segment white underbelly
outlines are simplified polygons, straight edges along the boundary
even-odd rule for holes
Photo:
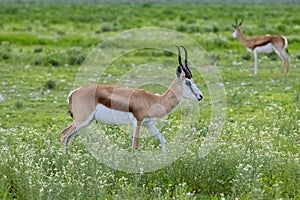
[[[261,52],[262,53],[269,53],[273,52],[273,45],[270,43],[267,44],[263,46],[259,46],[254,49],[259,53]]]
[[[101,104],[98,104],[96,108],[95,117],[96,121],[99,121],[105,124],[132,124],[135,119],[135,118],[132,113],[128,112],[125,112],[111,109]]]

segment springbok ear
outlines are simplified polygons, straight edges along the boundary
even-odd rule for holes
[[[178,66],[176,72],[177,77],[179,80],[183,80],[183,79],[185,76],[185,74],[181,66]]]
[[[176,72],[177,78],[179,78],[182,71],[181,66],[178,66]]]

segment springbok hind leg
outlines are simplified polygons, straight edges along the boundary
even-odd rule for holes
[[[284,69],[285,67],[286,74],[288,74],[289,70],[289,63],[290,59],[286,52],[283,50],[282,54]]]
[[[67,147],[70,142],[71,144],[72,139],[77,135],[80,130],[88,126],[94,119],[95,115],[95,111],[85,120],[77,121],[76,126],[75,124],[75,120],[72,124],[70,128],[68,126],[67,130],[69,129],[68,134],[65,135],[63,139],[65,148]]]
[[[74,125],[74,121],[73,123],[63,130],[62,129],[61,136],[61,141],[62,149],[65,149],[66,148],[65,144],[65,140],[68,135],[75,130],[76,127]]]
[[[277,49],[275,48],[274,50],[278,56],[279,56],[282,61],[282,66],[281,71],[282,75],[284,73],[287,75],[289,71],[289,62],[290,58],[289,57],[285,51],[286,50],[279,50],[277,47]]]

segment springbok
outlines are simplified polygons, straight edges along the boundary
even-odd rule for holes
[[[147,127],[146,129],[160,140],[162,150],[164,155],[166,154],[165,139],[155,126],[155,121],[166,116],[174,110],[182,102],[183,98],[201,101],[204,98],[201,92],[194,83],[191,72],[188,66],[188,57],[186,48],[181,46],[185,52],[185,61],[184,66],[181,61],[180,47],[176,46],[178,50],[178,59],[179,65],[176,72],[177,77],[169,87],[167,91],[161,95],[156,95],[142,89],[119,87],[115,85],[93,85],[83,86],[70,92],[68,98],[69,112],[73,118],[73,122],[61,132],[61,142],[64,149],[66,148],[73,138],[82,128],[86,127],[94,120],[102,122],[104,124],[132,124],[134,127],[132,143],[132,148],[137,150],[138,146],[139,135],[141,126]]]
[[[288,42],[286,38],[286,37],[279,35],[270,35],[268,34],[264,36],[260,36],[249,39],[246,39],[242,31],[242,27],[243,19],[239,24],[237,20],[236,19],[235,24],[232,24],[234,31],[232,34],[232,38],[237,38],[241,43],[242,45],[246,47],[248,51],[253,52],[254,58],[254,75],[258,74],[257,73],[257,58],[258,53],[272,53],[274,50],[281,59],[283,63],[282,70],[282,73],[285,68],[286,74],[287,74],[289,70],[289,63],[290,59],[285,50],[288,46]]]

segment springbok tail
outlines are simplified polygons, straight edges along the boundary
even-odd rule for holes
[[[284,47],[282,53],[283,56],[285,60],[288,60],[286,61],[290,62],[290,57],[288,55],[289,51],[288,50],[288,41],[286,37],[284,36],[282,36],[284,40]]]
[[[284,40],[284,49],[286,49],[287,51],[288,45],[288,41],[286,37],[284,36],[282,36]]]

